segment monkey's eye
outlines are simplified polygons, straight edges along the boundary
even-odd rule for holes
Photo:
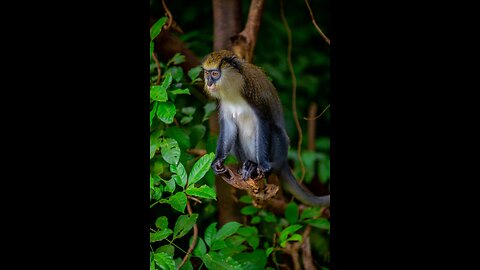
[[[204,74],[206,77],[210,74],[209,73],[208,71],[205,71]]]
[[[216,79],[219,78],[220,74],[220,72],[218,71],[212,71],[212,77]]]

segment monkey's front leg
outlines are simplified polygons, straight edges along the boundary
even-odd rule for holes
[[[227,170],[224,166],[224,162],[231,150],[235,140],[237,136],[237,129],[235,124],[220,117],[220,125],[219,138],[217,143],[216,154],[215,158],[211,166],[213,170],[216,175],[223,174],[227,172]]]

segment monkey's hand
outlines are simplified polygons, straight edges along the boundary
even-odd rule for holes
[[[224,166],[223,161],[220,159],[215,159],[211,166],[211,167],[216,175],[218,175],[223,174],[227,172],[227,170]]]
[[[255,171],[256,173],[257,165],[256,163],[249,160],[248,160],[244,162],[241,171],[242,178],[243,180],[247,180],[250,178],[254,178],[252,175]]]

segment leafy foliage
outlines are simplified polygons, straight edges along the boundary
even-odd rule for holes
[[[328,269],[330,220],[322,216],[320,208],[300,206],[294,200],[288,203],[284,213],[276,213],[255,207],[249,195],[240,197],[242,223],[231,222],[219,227],[216,214],[218,207],[213,172],[209,169],[214,156],[217,137],[209,132],[208,120],[217,107],[216,101],[199,101],[195,96],[201,88],[201,66],[185,70],[179,66],[187,60],[184,55],[178,53],[160,63],[161,74],[159,79],[155,61],[151,57],[150,90],[150,194],[152,217],[150,229],[151,269],[177,269],[194,239],[193,232],[196,224],[198,229],[195,248],[181,269],[278,269],[280,264],[285,264],[285,249],[294,243],[302,242],[305,229],[310,226],[310,241],[315,262],[322,269]],[[306,169],[303,183],[311,188],[328,188],[330,181],[330,111],[326,110],[324,114],[315,120],[317,124],[314,148],[307,151],[307,121],[301,119],[306,116],[311,103],[315,102],[318,107],[317,115],[330,103],[329,72],[330,65],[329,50],[311,23],[304,1],[284,1],[286,17],[293,32],[292,60],[297,80],[297,110],[304,136],[301,157]],[[279,1],[266,1],[262,21],[255,50],[254,64],[262,67],[276,86],[284,109],[287,132],[291,140],[288,156],[293,165],[295,175],[299,178],[302,174],[297,155],[298,134],[293,119],[291,90],[292,82],[286,59],[287,50],[285,29],[279,18]],[[201,57],[210,52],[213,39],[211,3],[196,5],[184,0],[180,0],[167,5],[184,32],[180,37],[197,56]],[[161,1],[152,0],[150,4],[153,15],[159,18],[150,29],[151,39],[160,34],[167,20]],[[328,36],[328,10],[329,0],[310,1],[318,24]],[[205,155],[192,154],[191,149],[207,150]],[[249,0],[242,3],[242,13],[248,12]],[[237,162],[230,156],[226,163]],[[192,214],[188,212],[187,201],[191,206]],[[153,42],[151,42],[151,56],[153,52]]]

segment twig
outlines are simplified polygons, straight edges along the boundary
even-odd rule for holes
[[[195,223],[193,228],[193,232],[192,243],[191,243],[189,248],[182,261],[178,267],[177,269],[179,269],[185,264],[188,259],[189,256],[192,252],[196,244],[198,236],[198,227],[196,223]],[[187,210],[190,216],[191,214],[192,216],[192,210],[189,202],[187,199]]]
[[[315,123],[314,118],[312,119],[308,119],[307,126],[307,130],[308,138],[307,140],[308,144],[308,148],[306,148],[310,151],[315,151],[315,146],[316,126],[316,121]],[[308,118],[312,118],[317,112],[317,104],[314,102],[312,102],[309,107]]]
[[[308,9],[313,23],[317,30],[327,43],[329,46],[330,44],[330,40],[323,32],[319,27],[316,22],[314,18],[313,13],[310,7],[308,0],[305,0],[306,4]]]
[[[202,202],[202,201],[196,198],[191,196],[187,196],[187,198],[192,200],[196,202],[201,204]]]
[[[156,84],[157,85],[161,84],[160,83],[161,75],[161,69],[160,64],[156,55],[154,51],[152,54],[152,55],[157,67],[158,76]]]
[[[318,118],[322,115],[323,115],[323,114],[330,106],[330,105],[329,103],[326,107],[319,115],[312,118],[310,117],[306,118],[308,117],[304,117],[305,120],[314,120]]]
[[[302,130],[298,118],[297,110],[296,105],[296,78],[294,72],[291,58],[292,44],[292,35],[286,19],[284,13],[283,0],[280,1],[281,7],[281,18],[285,26],[287,32],[288,38],[288,55],[287,60],[292,79],[292,109],[296,127],[297,127],[299,139],[298,140],[297,150],[297,154],[301,167],[302,176],[299,180],[300,184],[303,180],[305,175],[305,167],[301,156],[302,134]]]
[[[206,149],[187,149],[187,153],[192,154],[198,156],[203,156],[207,153]]]
[[[165,0],[162,0],[162,5],[164,9],[167,14],[168,20],[169,21],[165,24],[164,29],[167,30],[171,27],[173,19],[173,17],[171,13],[166,5]]]

